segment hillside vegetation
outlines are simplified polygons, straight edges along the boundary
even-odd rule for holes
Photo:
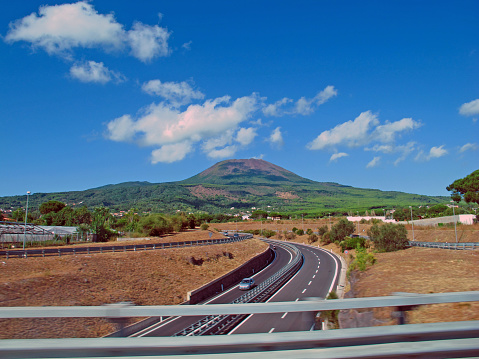
[[[128,210],[133,207],[141,211],[168,213],[183,211],[187,213],[202,211],[210,213],[237,213],[255,207],[294,214],[306,213],[313,216],[357,210],[391,208],[399,206],[432,204],[449,202],[447,197],[435,197],[398,192],[356,188],[329,182],[316,182],[299,176],[280,167],[263,160],[250,159],[223,161],[184,181],[165,183],[131,182],[104,186],[83,191],[52,193],[35,193],[31,195],[29,204],[33,210],[49,200],[57,200],[72,206],[80,206],[85,205],[90,208],[101,206],[108,207],[113,211]],[[0,197],[0,208],[13,209],[26,206],[26,196]]]

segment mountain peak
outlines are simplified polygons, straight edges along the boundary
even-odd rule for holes
[[[252,183],[257,184],[262,183],[266,184],[285,183],[312,183],[312,181],[299,176],[288,170],[261,159],[231,159],[219,162],[202,172],[181,182],[188,184],[206,183],[213,184],[239,184]]]

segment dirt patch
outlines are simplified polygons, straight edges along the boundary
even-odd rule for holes
[[[466,291],[479,291],[479,283],[477,279],[479,274],[479,251],[459,251],[436,249],[418,248],[414,247],[402,251],[387,253],[376,253],[377,263],[358,275],[353,284],[353,297],[366,297],[387,296],[397,292],[422,293],[420,294]],[[409,312],[408,317],[408,323],[423,323],[474,320],[479,320],[479,302],[444,304],[421,306]],[[393,308],[378,308],[373,310],[374,316],[374,325],[391,325],[396,324],[396,319],[392,318]],[[365,322],[361,327],[370,324]]]
[[[190,187],[188,188],[191,194],[199,198],[206,198],[218,196],[223,196],[232,200],[237,200],[237,198],[232,196],[230,192],[224,190],[220,190],[218,189],[205,187],[201,185],[197,185],[199,186]]]
[[[257,254],[263,252],[267,245],[259,240],[253,239],[235,243],[197,247],[131,252],[124,252],[84,255],[73,255],[58,257],[38,257],[25,259],[19,258],[0,261],[0,305],[5,307],[18,306],[45,306],[100,305],[125,301],[130,301],[138,305],[167,305],[178,304],[186,300],[186,293],[222,275],[239,266]],[[95,337],[105,335],[115,329],[107,320],[92,318],[94,319],[33,319],[0,320],[0,338],[43,338],[66,337]],[[180,239],[171,237],[172,240],[184,240],[189,234],[182,234]],[[195,263],[191,263],[191,258],[195,258]]]
[[[290,192],[282,192],[279,191],[275,192],[275,195],[280,198],[285,199],[295,199],[299,198],[299,196]]]

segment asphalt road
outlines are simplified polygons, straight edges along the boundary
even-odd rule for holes
[[[157,324],[142,332],[139,336],[171,336],[199,320],[203,316],[194,317],[188,316],[190,317],[173,317],[166,321]],[[253,276],[255,278],[255,282],[258,284],[265,280],[278,271],[293,259],[293,255],[290,251],[277,245],[276,246],[276,256],[272,263],[264,269]],[[244,294],[244,291],[240,291],[236,285],[204,303],[197,305],[218,304],[224,304],[229,303]]]
[[[341,267],[340,261],[330,253],[321,249],[297,244],[304,257],[304,263],[300,271],[269,300],[275,302],[304,300],[309,297],[318,297],[325,298],[332,289],[336,288]],[[236,327],[230,334],[261,333],[283,332],[290,331],[307,331],[311,329],[314,319],[313,314],[309,313],[287,313],[261,314],[251,315]]]

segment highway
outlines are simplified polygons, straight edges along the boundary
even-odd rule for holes
[[[327,251],[314,247],[297,244],[297,245],[304,257],[304,262],[302,267],[296,275],[273,296],[267,302],[297,301],[302,300],[308,297],[320,297],[325,298],[331,290],[336,288],[341,266],[340,260]],[[301,313],[289,313],[266,314],[258,314],[249,316],[246,320],[239,324],[230,334],[261,333],[283,332],[290,331],[307,331],[311,329],[313,316]]]
[[[304,264],[295,276],[267,301],[295,301],[310,297],[325,297],[337,284],[341,263],[331,253],[314,247],[294,243],[300,250],[304,259]],[[300,313],[279,313],[275,314],[259,314],[249,316],[229,334],[258,333],[265,333],[291,331],[310,330],[312,323],[311,315],[307,315]],[[156,324],[133,336],[171,336],[202,318],[201,316],[195,317],[172,317],[165,321]],[[258,284],[268,278],[292,260],[294,254],[286,247],[282,247],[280,242],[270,242],[276,245],[276,256],[274,261],[262,271],[253,276]],[[235,286],[200,305],[229,303],[245,293]]]
[[[148,328],[135,336],[171,336],[192,324],[202,318],[201,316],[197,317],[190,317],[173,317],[168,320]],[[258,284],[265,280],[289,263],[292,259],[293,255],[289,249],[278,246],[276,248],[276,256],[272,263],[264,269],[253,276]],[[237,284],[209,300],[199,305],[216,304],[224,304],[229,303],[244,294],[244,291],[239,291]]]

